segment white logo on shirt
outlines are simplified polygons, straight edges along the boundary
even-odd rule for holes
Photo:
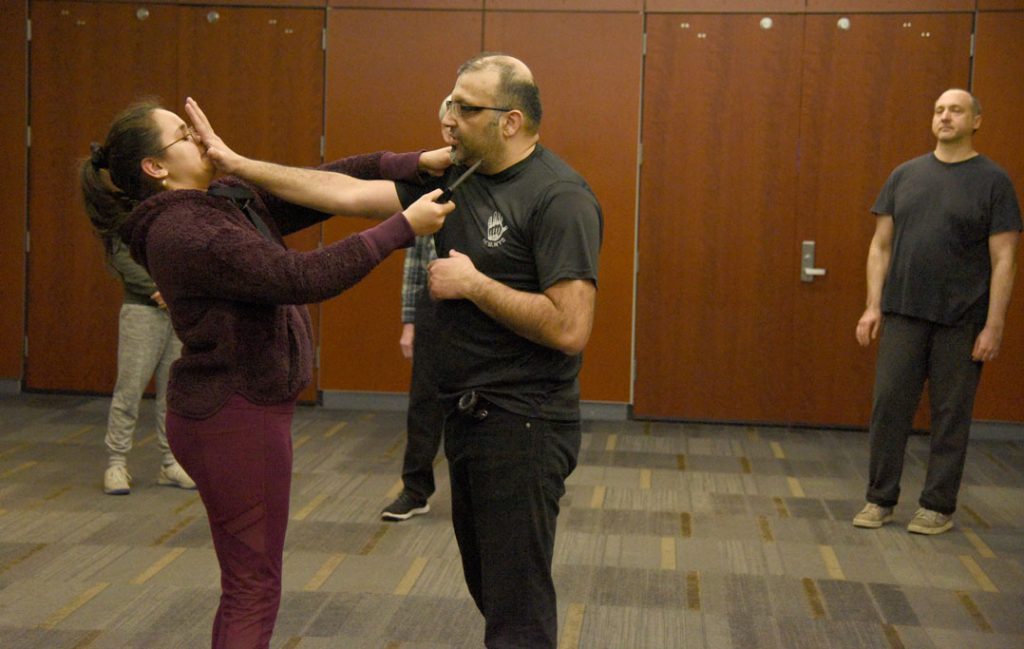
[[[488,217],[487,228],[486,238],[482,241],[486,247],[493,248],[501,246],[504,242],[504,234],[509,228],[503,224],[503,217],[499,212],[495,211]]]

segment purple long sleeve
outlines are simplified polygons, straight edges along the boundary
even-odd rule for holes
[[[359,233],[378,262],[395,250],[410,246],[414,242],[415,234],[410,224],[403,214],[399,212],[377,225]]]

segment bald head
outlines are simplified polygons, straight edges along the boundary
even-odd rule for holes
[[[982,112],[980,103],[975,96],[966,90],[958,88],[951,88],[943,92],[935,103],[949,103],[950,101],[965,100],[972,112],[973,116],[980,116]]]
[[[461,65],[457,72],[458,76],[486,72],[497,73],[498,81],[495,93],[495,99],[499,105],[516,109],[523,114],[525,127],[528,132],[535,133],[539,130],[542,114],[542,110],[539,92],[532,73],[526,64],[514,57],[502,53],[484,52],[470,59]]]

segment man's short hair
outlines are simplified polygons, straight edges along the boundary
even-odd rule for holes
[[[470,72],[477,72],[493,68],[499,71],[499,82],[495,99],[502,106],[518,110],[524,115],[527,131],[535,134],[539,129],[542,117],[542,108],[539,89],[531,75],[524,75],[521,68],[513,64],[514,57],[498,52],[482,52],[462,64],[457,71],[458,76]]]

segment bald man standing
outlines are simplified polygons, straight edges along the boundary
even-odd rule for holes
[[[451,196],[456,208],[435,238],[438,259],[428,267],[428,286],[416,303],[416,361],[435,383],[444,412],[443,434],[452,492],[452,517],[468,589],[485,619],[485,643],[489,649],[555,649],[557,642],[556,596],[551,571],[557,514],[566,479],[576,465],[581,441],[578,374],[593,322],[602,221],[601,207],[584,179],[538,141],[541,110],[539,91],[528,66],[508,55],[484,53],[461,65],[442,123],[450,136],[452,165],[443,181],[448,185],[477,162],[480,166]],[[409,203],[429,188],[400,183],[402,203]]]
[[[867,503],[852,521],[856,527],[878,528],[891,520],[898,500],[906,445],[926,379],[929,386],[932,427],[927,472],[917,511],[907,526],[909,532],[934,535],[951,530],[967,449],[974,400],[982,366],[998,356],[1016,269],[1016,253],[1022,227],[1019,203],[1007,173],[973,148],[972,137],[982,123],[980,104],[968,91],[953,89],[945,91],[934,104],[932,127],[937,143],[935,151],[902,164],[891,173],[871,211],[878,217],[867,261],[867,306],[856,327],[856,340],[865,347],[880,334],[869,436],[870,456]]]

